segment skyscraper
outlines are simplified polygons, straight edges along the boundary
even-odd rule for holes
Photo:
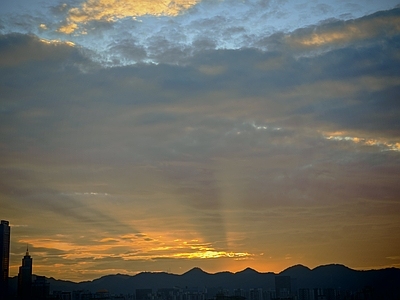
[[[0,269],[1,267],[0,288],[0,300],[6,299],[8,291],[9,264],[10,242],[10,229],[9,222],[1,219],[0,228],[0,254],[1,264]]]
[[[32,282],[32,259],[29,253],[28,247],[27,246],[26,254],[23,258],[22,260],[22,264],[19,268],[18,281],[18,298],[21,300],[30,300],[31,298]]]
[[[275,276],[275,287],[276,295],[278,299],[291,299],[292,290],[291,283],[291,277],[289,276]]]

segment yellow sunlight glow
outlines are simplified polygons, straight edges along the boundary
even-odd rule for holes
[[[175,254],[174,257],[181,258],[195,259],[199,258],[203,259],[222,258],[222,257],[229,258],[241,259],[250,257],[251,255],[248,253],[237,253],[233,252],[217,251],[213,251],[207,250],[209,251],[200,251],[192,253],[183,253]]]
[[[161,16],[175,16],[197,4],[201,0],[151,0],[129,1],[107,0],[88,0],[79,8],[71,8],[69,11],[66,24],[59,28],[59,32],[70,34],[77,30],[79,26],[78,24],[84,24],[91,21],[99,21],[114,22],[119,19],[130,17],[134,18],[140,16],[148,15]]]
[[[54,44],[52,45],[59,44],[64,44],[72,47],[75,46],[75,43],[68,41],[53,40],[41,39],[40,40],[41,42],[47,44]]]
[[[219,251],[212,247],[209,243],[205,243],[198,240],[182,241],[184,240],[170,240],[169,238],[153,239],[149,239],[146,235],[139,237],[123,235],[118,237],[105,237],[98,240],[90,241],[84,245],[77,245],[61,237],[58,239],[44,239],[24,240],[18,241],[22,244],[28,243],[35,248],[49,249],[47,251],[59,250],[66,252],[58,255],[64,259],[69,260],[92,257],[94,259],[99,259],[109,257],[117,257],[126,260],[148,260],[160,258],[176,258],[193,259],[198,258],[203,259],[222,258],[245,259],[253,255],[246,252],[228,252],[220,250]],[[44,253],[36,252],[36,255],[47,255]]]
[[[330,133],[323,133],[324,137],[329,140],[343,141],[354,142],[352,143],[368,146],[375,146],[382,147],[385,149],[381,151],[400,151],[400,142],[393,142],[386,139],[381,138],[377,139],[373,138],[368,138],[345,135],[347,134],[344,132],[332,132]]]

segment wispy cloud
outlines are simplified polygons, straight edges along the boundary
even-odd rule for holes
[[[346,135],[344,132],[337,132],[333,133],[325,133],[324,135],[326,139],[330,140],[350,142],[367,146],[375,146],[381,149],[381,151],[400,151],[400,142],[393,141],[374,139],[362,137],[358,137]]]

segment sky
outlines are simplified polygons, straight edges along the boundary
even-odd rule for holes
[[[129,1],[107,0],[6,0],[0,2],[0,219],[9,220],[11,227],[11,249],[10,276],[16,276],[28,244],[35,274],[76,281],[90,280],[108,274],[134,274],[145,271],[181,274],[196,266],[211,273],[222,271],[236,272],[250,267],[260,272],[279,272],[292,265],[302,264],[311,268],[336,262],[357,269],[400,267],[400,1],[344,0],[283,1],[271,0],[143,0]]]

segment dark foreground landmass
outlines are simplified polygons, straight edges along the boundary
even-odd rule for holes
[[[207,291],[207,299],[213,299],[223,290],[225,294],[233,295],[240,290],[247,291],[255,289],[274,292],[276,288],[276,277],[288,276],[291,280],[292,295],[297,294],[296,299],[306,299],[312,297],[299,295],[306,292],[318,289],[323,290],[334,290],[336,294],[348,291],[354,294],[359,293],[365,299],[400,299],[400,269],[392,268],[362,271],[354,270],[342,265],[333,264],[318,267],[311,269],[301,265],[291,267],[277,274],[271,272],[261,273],[249,268],[236,273],[226,272],[221,272],[213,274],[207,273],[199,268],[194,268],[181,275],[160,272],[156,273],[145,272],[132,276],[119,274],[104,276],[93,281],[75,282],[46,278],[50,286],[50,292],[57,291],[68,291],[85,290],[94,293],[100,290],[106,290],[111,294],[128,294],[135,295],[137,290],[144,289],[155,291],[162,289],[200,290]],[[17,277],[10,278],[10,289],[16,291],[17,286]],[[318,299],[329,299],[325,296]]]

